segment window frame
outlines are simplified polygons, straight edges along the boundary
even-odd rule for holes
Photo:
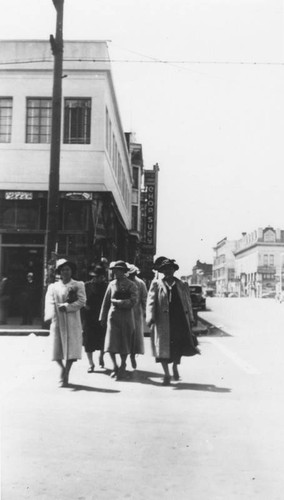
[[[0,143],[3,144],[7,143],[11,143],[12,135],[12,131],[13,109],[13,98],[9,96],[6,97],[2,96],[0,98]],[[9,106],[2,105],[2,102],[4,105],[4,101],[5,101],[9,102]],[[3,110],[10,110],[6,113],[8,114],[3,113]],[[2,127],[4,128],[4,132],[2,134]]]

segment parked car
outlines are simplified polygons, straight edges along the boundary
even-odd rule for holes
[[[206,298],[204,293],[203,292],[202,286],[198,285],[188,285],[189,287],[192,304],[193,309],[200,310],[206,310]]]

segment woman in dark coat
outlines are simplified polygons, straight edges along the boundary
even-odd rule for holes
[[[174,276],[174,273],[179,267],[174,260],[169,259],[165,259],[161,261],[156,269],[160,273],[164,274],[164,278],[156,277],[151,284],[147,299],[146,314],[146,319],[147,323],[152,329],[152,343],[156,362],[161,362],[164,372],[164,385],[170,385],[169,363],[173,363],[173,376],[175,380],[179,380],[178,366],[182,356],[191,356],[201,353],[197,347],[197,342],[192,330],[192,326],[194,321],[189,290],[183,282]]]
[[[104,362],[103,358],[104,352],[105,330],[99,321],[100,312],[105,293],[108,285],[105,278],[105,271],[103,267],[98,265],[88,274],[93,277],[91,280],[85,283],[86,299],[86,305],[83,311],[83,343],[87,357],[88,357],[89,365],[88,373],[92,373],[95,367],[93,359],[93,354],[96,350],[100,350],[99,364],[101,368],[104,368]]]

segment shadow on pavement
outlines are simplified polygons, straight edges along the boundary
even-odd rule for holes
[[[201,391],[223,393],[230,393],[231,389],[223,387],[218,387],[214,385],[210,384],[204,384],[186,383],[180,382],[176,384],[178,385],[173,386],[175,390],[190,390]]]
[[[98,388],[90,386],[83,385],[79,384],[75,384],[69,383],[68,386],[66,386],[67,389],[71,389],[74,391],[87,391],[91,392],[108,393],[118,393],[121,391],[117,390],[107,389]]]

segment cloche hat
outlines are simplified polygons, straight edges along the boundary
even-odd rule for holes
[[[64,265],[68,265],[71,269],[72,270],[72,274],[75,273],[75,272],[77,268],[76,264],[73,262],[64,258],[60,258],[56,263],[56,267],[55,269],[57,274],[60,274],[61,270]]]
[[[126,272],[130,271],[129,270],[128,266],[127,266],[126,262],[122,261],[123,260],[118,260],[118,261],[111,263],[110,269],[114,270],[115,269],[120,269]]]

